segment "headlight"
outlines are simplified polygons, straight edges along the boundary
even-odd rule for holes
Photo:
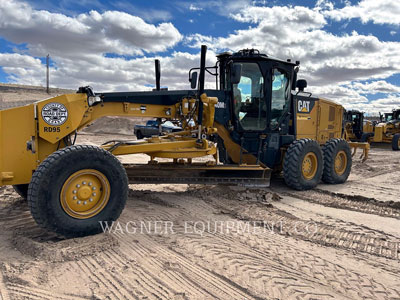
[[[101,98],[98,96],[89,96],[88,99],[88,104],[89,106],[93,106],[95,103],[100,102],[101,102]]]

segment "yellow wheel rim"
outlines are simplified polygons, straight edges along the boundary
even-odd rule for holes
[[[335,158],[335,170],[336,174],[340,176],[341,175],[345,172],[347,165],[347,156],[346,154],[343,150],[338,152]]]
[[[318,162],[317,157],[313,152],[310,152],[305,155],[305,156],[302,163],[302,173],[303,177],[307,180],[309,180],[313,179],[317,171],[318,166]]]
[[[110,195],[110,185],[106,176],[102,173],[93,169],[84,169],[74,173],[65,181],[60,194],[60,199],[61,205],[65,212],[72,217],[79,219],[88,219],[100,213],[108,203]]]

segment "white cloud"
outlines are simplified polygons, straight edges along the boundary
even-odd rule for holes
[[[53,56],[66,57],[64,56],[74,57],[78,55],[112,53],[124,55],[141,55],[145,53],[165,51],[178,43],[181,39],[181,33],[170,23],[162,23],[157,26],[147,23],[140,18],[123,12],[113,11],[107,11],[100,13],[96,11],[72,17],[57,13],[52,13],[42,10],[34,10],[27,4],[11,0],[0,0],[0,35],[15,43],[27,43],[31,54],[41,57],[50,52]]]
[[[247,22],[258,23],[263,22],[264,26],[268,26],[271,28],[275,27],[277,31],[287,28],[286,22],[290,23],[291,26],[296,26],[296,30],[319,28],[326,23],[324,16],[318,12],[301,6],[291,7],[281,7],[277,6],[273,7],[266,7],[253,6],[243,9],[239,13],[231,15],[233,19],[242,22]]]
[[[394,109],[396,109],[400,107],[400,96],[393,95],[389,95],[386,97],[371,101],[367,106],[361,106],[358,110],[363,110],[371,114],[372,115],[378,115],[379,113],[390,112]]]
[[[376,24],[387,24],[400,25],[400,1],[396,0],[387,0],[383,1],[369,0],[362,0],[356,5],[352,5],[348,4],[344,7],[340,9],[331,9],[324,12],[325,15],[330,17],[337,21],[349,19],[358,18],[364,23],[371,21]]]
[[[269,55],[284,59],[289,58],[302,61],[299,76],[308,80],[310,90],[321,96],[335,100],[349,106],[359,103],[367,104],[367,98],[362,94],[373,93],[373,89],[389,92],[400,88],[381,81],[362,86],[348,86],[352,82],[366,80],[386,78],[400,72],[400,42],[384,42],[371,35],[361,35],[356,32],[349,34],[338,36],[323,30],[326,21],[323,12],[302,7],[248,7],[238,14],[231,16],[236,20],[244,22],[251,22],[255,24],[247,29],[238,30],[225,37],[214,37],[195,34],[186,38],[185,42],[194,47],[198,47],[204,43],[211,45],[216,52],[227,50],[236,51],[240,49],[253,47]]]
[[[45,69],[40,60],[31,56],[43,56],[50,52],[54,65],[50,71],[50,81],[53,86],[73,88],[88,84],[93,86],[96,91],[127,90],[144,90],[154,83],[154,58],[161,58],[162,85],[174,89],[189,89],[188,70],[199,65],[199,55],[176,51],[169,55],[159,55],[158,53],[174,47],[183,38],[172,23],[150,24],[138,16],[118,11],[91,12],[73,17],[34,9],[30,5],[12,0],[0,0],[0,35],[15,43],[27,43],[27,52],[20,54],[0,54],[0,65],[13,81],[30,84],[44,84]],[[340,102],[347,108],[354,108],[371,112],[377,109],[391,110],[390,105],[396,105],[400,92],[400,87],[383,80],[400,72],[400,42],[385,42],[372,35],[361,35],[356,32],[342,35],[336,35],[323,30],[334,8],[328,0],[320,0],[314,9],[299,6],[267,7],[252,6],[248,0],[193,2],[193,7],[212,10],[240,22],[251,23],[248,28],[235,31],[231,34],[219,37],[205,36],[196,33],[185,37],[184,43],[199,50],[200,44],[207,44],[211,50],[207,53],[208,65],[214,65],[216,52],[254,47],[267,54],[284,59],[301,60],[300,78],[306,78],[310,84],[308,90],[317,95]],[[385,93],[383,98],[368,103],[367,95]],[[108,57],[106,53],[125,55],[146,55],[128,59],[124,57]],[[208,87],[214,87],[213,78],[209,78]],[[190,6],[186,3],[183,7],[187,10]]]
[[[187,1],[181,1],[175,2],[176,6],[184,9],[185,10],[199,11],[208,10],[218,14],[223,17],[227,17],[231,13],[236,13],[247,7],[251,5],[251,0],[204,0],[202,1],[195,1],[189,4]]]
[[[351,85],[351,87],[358,91],[358,92],[367,94],[386,93],[400,93],[400,86],[397,86],[387,82],[383,80],[378,80],[380,81],[374,81],[370,83],[364,83],[356,82]]]
[[[194,11],[200,11],[205,10],[203,8],[199,7],[195,6],[197,5],[191,4],[190,3],[189,10]]]

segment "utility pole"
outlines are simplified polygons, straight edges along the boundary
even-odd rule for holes
[[[50,58],[49,57],[49,53],[46,57],[46,66],[47,70],[46,77],[46,81],[47,93],[50,94],[49,87],[49,62]]]

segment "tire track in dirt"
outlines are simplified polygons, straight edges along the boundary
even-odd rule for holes
[[[321,222],[304,220],[285,212],[259,201],[238,201],[239,197],[236,191],[232,191],[222,194],[217,187],[214,191],[206,190],[202,191],[203,194],[202,199],[224,214],[227,214],[237,219],[261,223],[265,221],[267,226],[273,224],[284,224],[277,233],[291,236],[322,245],[327,246],[357,251],[398,260],[400,259],[400,242],[397,238],[387,234],[361,225],[353,230],[354,224],[348,223],[344,230],[336,225],[331,225]],[[215,199],[215,194],[224,195]],[[259,191],[253,191],[255,195]]]
[[[130,266],[120,259],[121,254],[116,252],[109,252],[107,253],[103,253],[101,257],[105,262],[109,263],[109,266],[112,266],[113,273],[124,274],[124,278],[125,280],[133,291],[133,294],[144,298],[146,297],[150,299],[154,296],[159,299],[172,299],[177,293],[172,291],[166,285],[152,274],[148,272],[142,268],[134,268]],[[126,271],[129,270],[129,273]]]
[[[242,287],[247,288],[261,297],[266,295],[283,299],[295,299],[297,294],[297,299],[334,299],[343,298],[349,294],[348,290],[357,290],[353,283],[348,283],[346,279],[355,275],[348,272],[342,278],[338,280],[338,267],[308,253],[307,257],[313,259],[297,259],[304,256],[304,252],[298,251],[291,254],[293,248],[286,249],[280,244],[276,245],[276,240],[269,240],[257,245],[257,241],[264,241],[259,237],[229,235],[219,236],[191,237],[185,236],[174,237],[175,241],[165,241],[165,245],[176,244],[175,251],[216,274],[222,274]],[[371,292],[375,299],[384,299],[378,295],[381,291],[375,286]],[[357,280],[365,286],[372,284],[363,282],[363,277],[356,276]],[[330,288],[332,283],[342,288]],[[366,291],[363,296],[371,296]],[[269,255],[265,254],[271,252],[272,247],[274,252]],[[268,264],[268,271],[263,267]],[[326,290],[325,295],[320,290]],[[314,274],[323,274],[318,277]],[[309,272],[304,272],[306,267]],[[354,299],[351,295],[348,299]],[[280,258],[276,259],[277,254]],[[273,291],[271,295],[269,291]]]
[[[1,270],[0,271],[0,300],[10,300],[9,293],[4,283],[3,276]]]
[[[161,274],[160,279],[168,286],[176,286],[178,281],[181,285],[179,293],[187,295],[191,300],[193,296],[196,299],[253,299],[254,297],[246,291],[242,291],[240,288],[209,272],[201,266],[193,265],[187,257],[183,257],[172,250],[170,245],[165,246],[153,241],[152,238],[146,235],[134,235],[133,241],[131,236],[120,236],[121,247],[120,251],[126,255],[133,255],[132,251],[142,252],[141,263],[145,266],[154,269],[152,273]],[[120,219],[124,226],[128,220]],[[168,273],[164,275],[166,269]],[[149,219],[153,218],[150,214]],[[173,277],[169,277],[171,274]]]
[[[48,290],[44,290],[39,288],[28,287],[25,285],[10,283],[9,288],[13,295],[13,299],[33,299],[44,300],[46,299],[51,300],[55,299],[60,300],[79,300],[88,299],[82,297],[62,294],[56,293],[53,291]]]
[[[372,198],[367,198],[360,196],[355,196],[339,193],[330,192],[325,190],[316,189],[308,191],[296,192],[297,193],[286,191],[280,189],[278,194],[289,196],[325,206],[330,207],[350,210],[359,212],[400,219],[400,203],[384,202],[378,201]]]
[[[227,276],[237,284],[254,292],[256,296],[265,294],[265,290],[259,290],[263,286],[267,286],[266,291],[272,289],[279,298],[288,299],[295,295],[299,299],[338,299],[350,294],[349,299],[362,296],[377,299],[387,299],[391,296],[399,296],[398,292],[390,290],[386,292],[372,279],[365,279],[364,276],[346,271],[343,267],[337,266],[321,259],[316,259],[310,252],[306,255],[316,261],[315,265],[306,260],[299,261],[296,257],[302,257],[303,252],[299,251],[288,256],[292,249],[285,249],[284,244],[275,245],[277,235],[265,243],[259,252],[252,252],[258,241],[264,241],[260,237],[253,239],[246,237],[241,243],[241,247],[237,246],[238,242],[238,236],[231,237],[226,241],[226,236],[218,237],[213,236],[208,238],[191,237],[186,236],[174,236],[174,240],[167,240],[162,242],[163,237],[153,238],[152,241],[157,240],[165,245],[163,246],[174,245],[174,251],[191,260],[198,265],[202,266],[215,274],[226,277]],[[299,283],[304,276],[304,268],[308,268],[311,280],[307,283]],[[284,275],[271,274],[259,266],[266,266],[273,268]],[[271,245],[275,246],[275,252],[267,257],[263,257],[264,253],[271,249]],[[197,207],[202,211],[210,211],[210,207],[206,210],[206,205],[196,202]],[[320,290],[325,289],[333,294],[333,296],[328,293],[315,292],[316,286],[320,286]],[[280,259],[276,260],[270,258],[281,252],[286,253]],[[168,201],[175,196],[160,195],[164,201]],[[298,265],[291,265],[288,269],[283,266],[295,260]],[[330,286],[333,281],[336,286],[333,293]],[[340,270],[343,274],[342,279],[337,279]],[[234,280],[235,274],[240,274],[238,281]],[[198,220],[197,210],[190,212],[195,214]],[[321,265],[326,268],[319,271]],[[267,278],[273,278],[268,284]],[[321,279],[326,286],[320,284]],[[248,278],[243,282],[243,276]],[[199,198],[192,201],[200,201]],[[321,277],[314,274],[322,274]],[[143,217],[147,218],[148,213]],[[221,244],[226,246],[221,248]]]
[[[188,220],[210,221],[217,220],[235,220],[251,216],[258,221],[263,216],[272,216],[279,220],[296,222],[300,219],[261,203],[244,201],[240,201],[227,190],[221,191],[208,189],[211,194],[222,196],[218,199],[202,191],[165,193],[153,192],[150,201],[146,195],[139,200],[130,200],[120,220],[123,227],[130,221],[173,221],[177,226],[178,234],[170,236],[149,234],[113,234],[111,239],[100,239],[110,247],[93,249],[91,255],[81,255],[83,245],[74,241],[69,250],[78,253],[68,261],[55,264],[62,270],[67,270],[78,276],[82,286],[90,286],[91,294],[112,299],[270,299],[274,298],[287,299],[357,299],[362,297],[372,299],[395,299],[400,297],[398,291],[361,271],[345,267],[314,254],[309,247],[320,247],[318,242],[311,240],[312,243],[302,241],[305,237],[296,240],[285,235],[267,233],[259,235],[230,233],[226,234],[208,234],[204,237],[179,233],[183,231],[183,221]],[[49,270],[45,281],[27,283],[26,289],[22,289],[18,281],[7,282],[12,299],[52,299],[47,296],[60,279],[52,278],[55,274]],[[21,218],[16,222],[9,218],[5,223],[0,220],[0,226],[12,223],[12,228],[26,232],[26,237],[46,248],[52,244],[56,244],[54,251],[64,251],[65,241],[55,239],[51,234],[42,232],[26,221],[29,215]],[[335,231],[321,222],[325,227],[321,234],[324,240],[328,235],[334,244]],[[92,298],[65,294],[65,292],[56,294],[57,299],[85,299]],[[82,239],[89,246],[93,245],[95,236]],[[52,268],[45,260],[41,268]],[[358,243],[369,244],[369,240],[360,239]],[[327,248],[332,253],[337,253],[335,249]],[[367,266],[367,258],[361,262]],[[392,276],[400,279],[395,272]],[[352,248],[349,243],[345,249]],[[119,241],[113,244],[113,240]]]

